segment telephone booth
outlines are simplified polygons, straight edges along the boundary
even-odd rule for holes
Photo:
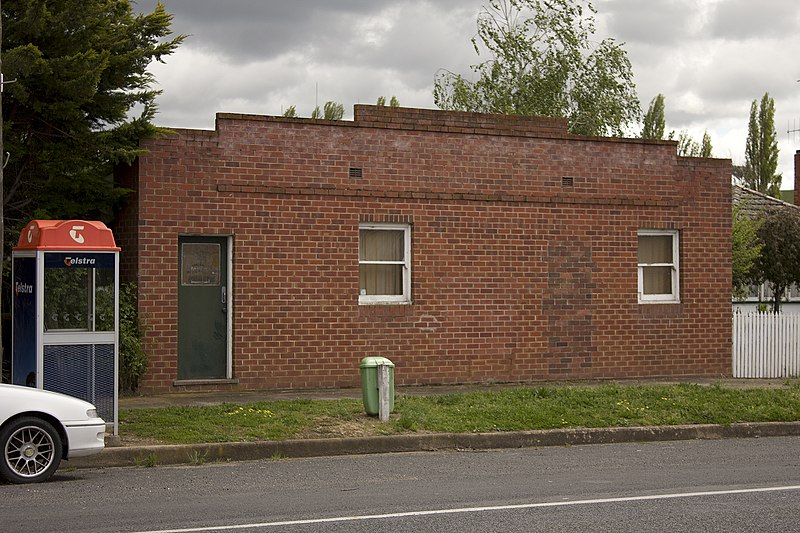
[[[12,253],[12,382],[71,395],[95,404],[101,417],[113,426],[114,436],[118,434],[118,395],[119,251],[111,231],[101,222],[75,220],[65,221],[33,220],[24,228]]]

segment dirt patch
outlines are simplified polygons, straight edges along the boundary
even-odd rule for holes
[[[161,445],[165,442],[151,438],[144,438],[128,434],[120,434],[114,441],[114,446],[140,446]]]
[[[362,437],[379,435],[387,433],[385,423],[380,422],[377,418],[365,416],[349,420],[342,420],[330,417],[323,417],[317,420],[314,426],[307,429],[292,438],[297,439],[332,438]]]

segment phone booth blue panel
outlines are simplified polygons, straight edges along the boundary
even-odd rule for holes
[[[15,384],[32,386],[77,397],[95,404],[101,417],[113,425],[117,435],[117,400],[119,288],[119,253],[110,230],[101,222],[72,220],[68,221],[31,221],[21,233],[18,245],[13,251],[12,265],[14,286],[12,309],[12,380]]]
[[[14,341],[12,348],[12,383],[19,385],[35,386],[37,342],[36,314],[36,257],[19,257],[15,256],[12,261],[13,281],[12,337]]]

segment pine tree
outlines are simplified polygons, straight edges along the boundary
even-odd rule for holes
[[[114,203],[125,193],[109,179],[114,164],[131,161],[140,153],[139,140],[161,133],[151,122],[156,112],[155,98],[161,92],[151,88],[154,79],[147,66],[171,54],[183,40],[184,35],[168,39],[172,18],[159,3],[153,13],[134,15],[129,0],[4,0],[3,5],[3,69],[6,80],[16,80],[5,87],[2,102],[4,121],[4,150],[9,154],[4,176],[4,211],[7,231],[17,230],[31,218],[84,218],[108,221],[112,215]]]

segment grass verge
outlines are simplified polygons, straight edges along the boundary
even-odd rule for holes
[[[382,423],[364,414],[362,403],[357,400],[293,400],[196,407],[176,407],[120,410],[120,430],[122,438],[172,444],[227,442],[378,435],[419,432],[474,432],[515,431],[572,427],[613,427],[694,424],[729,424],[742,422],[799,421],[800,417],[800,383],[790,383],[779,389],[737,389],[714,385],[627,386],[608,384],[595,387],[571,387],[557,386],[523,387],[498,391],[416,397],[398,396],[390,422]]]

